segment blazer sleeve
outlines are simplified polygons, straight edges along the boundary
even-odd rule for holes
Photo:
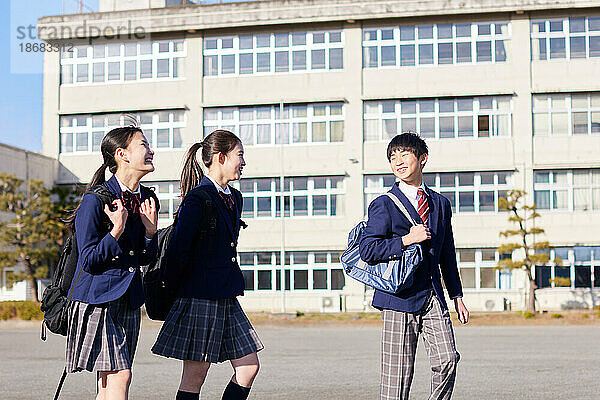
[[[403,252],[402,240],[400,236],[393,237],[390,212],[384,201],[384,197],[380,197],[372,202],[368,210],[368,220],[363,237],[359,244],[359,250],[361,259],[369,264],[375,264],[380,262],[384,262],[401,257]]]
[[[444,236],[440,256],[440,269],[450,298],[452,299],[463,296],[462,286],[458,270],[456,259],[456,254],[451,221],[452,210],[449,202],[445,198],[444,201],[445,228]]]
[[[166,274],[165,278],[170,285],[176,286],[183,272],[188,265],[194,252],[194,247],[196,244],[194,239],[202,221],[202,214],[204,211],[204,200],[192,192],[184,200],[179,210],[176,223],[166,252],[167,263],[166,264]]]
[[[75,234],[81,263],[85,271],[94,274],[102,273],[110,263],[114,257],[119,256],[123,253],[117,241],[110,233],[106,233],[106,228],[103,222],[104,215],[105,215],[103,202],[96,195],[89,193],[83,197],[75,219]]]

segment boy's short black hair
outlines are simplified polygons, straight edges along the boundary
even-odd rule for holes
[[[388,161],[391,159],[392,153],[397,150],[404,151],[409,151],[414,154],[418,158],[424,154],[428,154],[428,149],[426,144],[424,140],[415,133],[408,132],[397,135],[389,142],[387,149],[387,155]]]

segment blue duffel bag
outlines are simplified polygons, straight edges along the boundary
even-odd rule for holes
[[[404,250],[400,259],[379,263],[371,266],[360,258],[359,247],[360,242],[363,236],[366,225],[366,221],[361,221],[350,231],[348,239],[348,247],[341,256],[340,260],[344,268],[345,273],[350,277],[362,283],[382,291],[390,293],[396,293],[412,285],[414,271],[421,263],[423,259],[422,248],[420,244],[413,244],[409,246]],[[387,193],[397,206],[407,217],[412,225],[416,225],[406,209],[396,196],[391,193]]]

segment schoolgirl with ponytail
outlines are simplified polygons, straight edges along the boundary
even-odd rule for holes
[[[227,184],[232,181],[240,179],[245,162],[243,145],[238,137],[226,130],[216,130],[207,136],[202,142],[194,144],[188,151],[181,177],[181,191],[183,199],[166,255],[166,279],[169,287],[176,288],[176,299],[152,349],[155,354],[183,360],[183,371],[176,400],[196,400],[211,364],[229,360],[234,370],[233,376],[227,385],[222,396],[223,400],[241,400],[246,399],[259,368],[258,352],[264,347],[236,299],[244,290],[244,279],[236,258],[239,232],[241,223],[242,197],[240,192]],[[203,213],[208,211],[203,193],[209,195],[216,207],[216,224],[212,237],[196,241],[198,229],[202,229]],[[197,152],[201,149],[202,162],[208,170],[205,176],[196,158]]]
[[[158,202],[153,192],[139,183],[142,177],[153,171],[153,152],[141,130],[135,126],[112,129],[104,138],[101,145],[103,163],[94,175],[85,191],[100,184],[111,192],[115,199],[110,206],[102,202],[99,197],[91,193],[84,194],[80,205],[67,222],[74,233],[79,257],[70,293],[73,301],[69,309],[69,324],[67,336],[66,372],[98,371],[98,400],[127,399],[131,377],[131,368],[136,348],[140,326],[140,308],[144,301],[140,267],[147,264],[156,257]],[[105,182],[106,169],[113,175]]]

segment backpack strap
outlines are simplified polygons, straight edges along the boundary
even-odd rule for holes
[[[386,195],[394,202],[397,207],[405,216],[408,219],[412,226],[416,226],[417,225],[402,202],[398,199],[398,197],[393,194],[387,191]]]
[[[241,215],[243,208],[243,197],[240,191],[234,188],[231,189],[235,197],[236,203],[238,205],[239,209],[239,215],[238,215],[240,227],[244,229],[245,229],[249,226],[241,219]]]
[[[213,199],[208,192],[202,190],[198,190],[199,196],[203,199],[204,203],[204,208],[202,214],[202,219],[200,228],[198,234],[198,241],[204,241],[207,237],[209,241],[213,237],[212,233],[214,233],[216,229],[217,219],[217,210],[216,205]]]

